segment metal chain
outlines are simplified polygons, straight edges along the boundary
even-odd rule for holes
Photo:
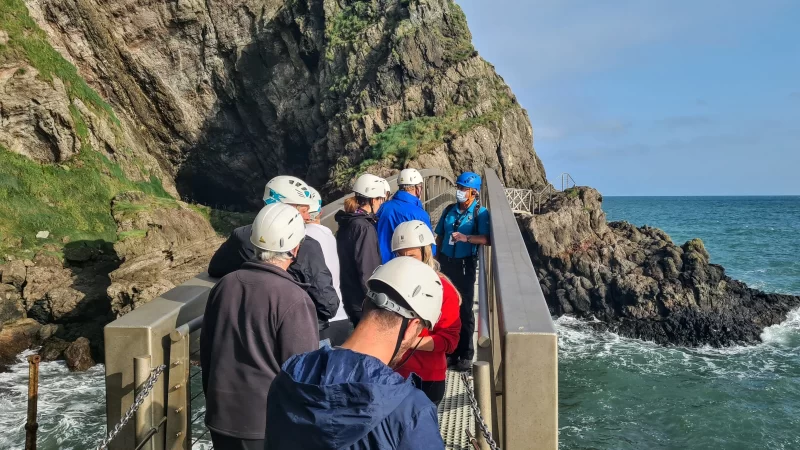
[[[500,450],[500,448],[494,440],[488,426],[482,416],[472,387],[465,372],[460,374],[463,383],[464,383],[472,411],[478,425],[487,443],[491,448],[493,450]]]
[[[123,427],[127,424],[134,414],[141,406],[146,398],[154,388],[155,384],[160,376],[166,368],[166,365],[160,365],[153,370],[150,376],[145,382],[141,390],[135,398],[134,402],[119,422],[108,434],[101,442],[97,448],[97,450],[105,450],[109,444],[119,433]]]

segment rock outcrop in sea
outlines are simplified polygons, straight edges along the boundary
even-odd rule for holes
[[[518,219],[552,315],[568,314],[586,319],[596,328],[613,331],[625,336],[666,344],[693,346],[707,345],[722,346],[759,342],[763,328],[783,322],[789,311],[800,306],[800,297],[763,293],[727,276],[723,267],[710,263],[710,256],[700,239],[694,239],[678,247],[663,230],[649,227],[637,227],[625,222],[607,223],[600,193],[591,188],[577,187],[554,195],[536,215],[520,215]]]

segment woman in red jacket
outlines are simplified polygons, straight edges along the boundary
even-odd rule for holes
[[[399,256],[410,256],[422,261],[431,266],[439,274],[443,287],[443,300],[440,318],[432,330],[423,329],[415,348],[406,353],[400,364],[395,370],[401,375],[407,378],[411,373],[417,374],[422,380],[421,388],[432,402],[438,406],[444,396],[447,365],[446,355],[453,352],[458,344],[461,327],[459,310],[461,298],[451,281],[439,271],[438,262],[433,258],[432,245],[435,241],[432,231],[424,222],[417,220],[401,223],[394,231],[392,239],[392,252]]]

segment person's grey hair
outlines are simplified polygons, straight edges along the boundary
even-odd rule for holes
[[[283,263],[287,261],[291,260],[291,254],[288,252],[280,252],[256,249],[256,258],[260,261],[274,264],[277,263]]]
[[[397,187],[401,190],[406,191],[410,191],[419,186],[423,184],[421,183],[418,184],[414,185],[400,185]]]

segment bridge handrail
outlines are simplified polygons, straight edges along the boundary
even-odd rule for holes
[[[490,208],[492,245],[483,247],[479,282],[478,359],[490,362],[494,376],[494,384],[491,388],[497,400],[492,416],[495,420],[493,427],[495,436],[499,437],[502,448],[509,449],[533,448],[556,449],[558,438],[558,394],[557,335],[547,304],[514,214],[507,200],[505,189],[496,173],[488,167],[485,172],[484,203]]]

